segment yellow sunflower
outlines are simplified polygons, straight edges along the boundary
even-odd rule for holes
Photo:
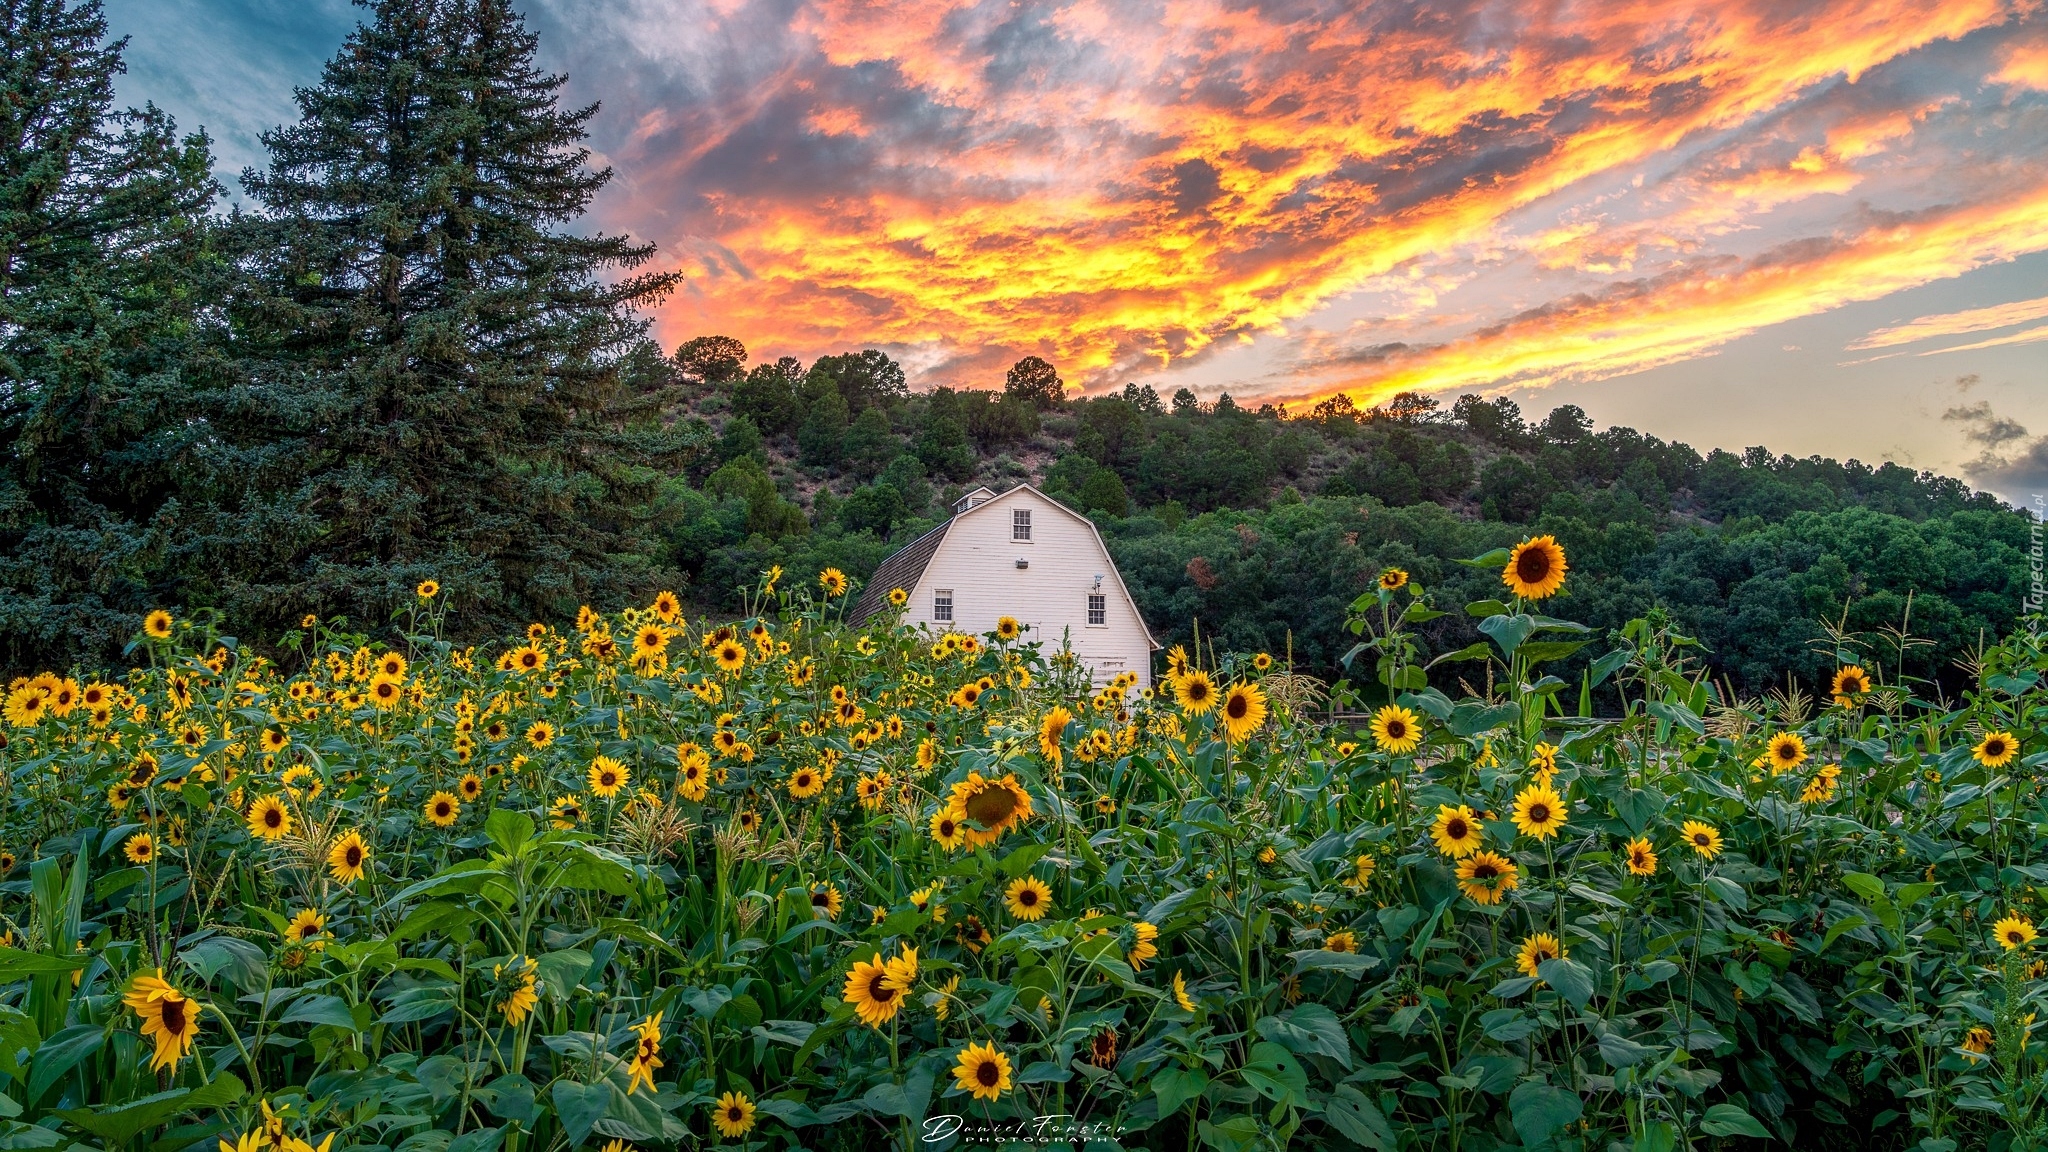
[[[1409,573],[1397,567],[1390,567],[1382,571],[1378,579],[1378,585],[1381,589],[1389,592],[1398,590],[1406,586],[1409,580]]]
[[[1972,749],[1972,757],[1985,767],[1995,769],[2008,765],[2017,755],[2020,746],[2010,733],[1999,731],[1991,731]]]
[[[1231,686],[1225,694],[1221,708],[1221,719],[1228,741],[1239,744],[1264,724],[1267,716],[1266,696],[1256,683],[1241,682]]]
[[[1418,717],[1415,713],[1404,707],[1389,704],[1377,710],[1371,722],[1370,729],[1381,752],[1404,754],[1414,750],[1422,740]]]
[[[1005,891],[1005,901],[1007,909],[1014,918],[1024,921],[1035,921],[1044,917],[1051,908],[1052,894],[1049,886],[1035,877],[1027,875],[1012,881]]]
[[[421,600],[431,600],[435,598],[440,590],[438,582],[432,579],[427,579],[420,582],[416,588],[416,596]]]
[[[1174,680],[1173,686],[1177,703],[1183,712],[1197,716],[1205,714],[1215,707],[1217,697],[1214,683],[1205,671],[1195,669]]]
[[[142,1036],[156,1041],[151,1064],[152,1072],[173,1067],[194,1047],[199,1030],[200,1005],[165,980],[159,967],[153,976],[139,974],[131,981],[122,1003],[140,1019]]]
[[[370,858],[369,846],[357,831],[352,830],[345,833],[336,843],[328,857],[331,873],[336,881],[345,884],[353,883],[363,875]]]
[[[246,812],[246,823],[251,834],[264,840],[276,841],[289,834],[293,828],[293,819],[280,798],[274,795],[268,795],[257,798]]]
[[[899,587],[891,590],[888,595],[888,601],[892,606],[900,608],[906,604],[908,599],[907,591]]]
[[[564,795],[557,798],[550,807],[550,821],[553,828],[560,830],[571,830],[579,825],[583,817],[583,811],[580,803],[574,796]]]
[[[1547,785],[1532,785],[1517,794],[1514,804],[1512,819],[1518,830],[1541,841],[1556,835],[1566,822],[1567,806],[1561,797]]]
[[[460,815],[461,807],[459,799],[452,793],[445,791],[435,791],[422,808],[426,819],[437,827],[448,827],[454,824]]]
[[[976,1099],[995,1100],[1012,1087],[1012,1067],[1009,1058],[991,1044],[972,1044],[960,1051],[954,1073],[958,1089],[971,1094]]]
[[[1014,773],[995,780],[984,777],[978,772],[971,772],[967,778],[953,786],[947,810],[962,827],[962,832],[971,848],[995,843],[1006,831],[1033,815],[1032,801]]]
[[[173,618],[169,612],[160,609],[152,611],[145,616],[143,630],[148,637],[155,640],[168,639],[172,634],[174,623]]]
[[[1005,642],[1016,640],[1021,633],[1022,625],[1013,617],[1005,615],[998,618],[994,631],[998,639]]]
[[[316,910],[309,908],[298,912],[288,924],[283,937],[288,943],[305,943],[324,948],[323,938],[326,922],[325,917]]]
[[[505,993],[505,998],[496,1005],[510,1027],[518,1027],[538,1004],[537,976],[538,970],[537,960],[515,956],[510,962],[511,973],[509,989]],[[502,981],[506,979],[506,966],[500,965],[493,968],[493,976]]]
[[[915,949],[885,962],[878,951],[869,961],[856,961],[847,972],[841,998],[853,1006],[862,1021],[877,1029],[894,1018],[902,1008],[906,993],[916,977]]]
[[[1772,736],[1768,742],[1765,754],[1773,775],[1779,775],[1792,770],[1808,759],[1808,753],[1802,737],[1793,732],[1781,732]]]
[[[1513,863],[1501,855],[1488,851],[1480,851],[1464,859],[1459,866],[1456,874],[1459,886],[1465,895],[1483,906],[1501,903],[1507,892],[1518,888],[1518,870]]]
[[[130,862],[138,865],[151,863],[155,858],[155,845],[152,835],[146,831],[130,836],[123,844],[124,853]]]
[[[656,616],[664,623],[673,624],[678,619],[681,609],[679,598],[671,591],[664,590],[658,593],[654,599],[652,608]]]
[[[837,920],[843,909],[843,898],[837,886],[829,882],[824,882],[813,886],[809,897],[814,919]]]
[[[1642,837],[1638,837],[1629,841],[1623,849],[1628,870],[1632,875],[1643,876],[1655,875],[1658,867],[1658,858],[1649,839]]]
[[[1126,961],[1134,971],[1141,970],[1144,963],[1158,955],[1157,938],[1160,930],[1154,925],[1145,921],[1138,921],[1133,924],[1133,947],[1126,952]]]
[[[844,573],[835,567],[828,567],[820,573],[818,578],[820,586],[828,597],[837,597],[843,594],[848,586],[848,580]]]
[[[729,1091],[721,1096],[713,1108],[712,1116],[714,1125],[722,1136],[728,1139],[737,1139],[746,1135],[755,1124],[756,1107],[742,1091]]]
[[[1442,854],[1457,859],[1462,859],[1479,850],[1484,841],[1484,832],[1477,817],[1467,805],[1441,805],[1431,828],[1431,837]]]
[[[1713,826],[1697,820],[1688,819],[1681,825],[1681,835],[1690,847],[1702,858],[1711,859],[1722,850],[1722,837],[1718,830]]]
[[[556,737],[556,729],[549,721],[539,720],[530,725],[523,734],[530,746],[537,750],[543,750],[552,744]]]
[[[1549,933],[1536,933],[1523,941],[1517,953],[1516,969],[1531,978],[1540,978],[1539,966],[1543,961],[1563,959],[1566,954],[1557,938]]]
[[[718,644],[714,650],[714,658],[719,668],[726,673],[736,673],[744,667],[747,659],[746,649],[736,640],[729,639]]]
[[[1038,738],[1040,751],[1044,759],[1056,765],[1063,761],[1061,739],[1064,730],[1073,718],[1071,712],[1063,706],[1055,705],[1044,717],[1039,728]]]
[[[949,810],[942,808],[932,816],[929,827],[932,838],[939,846],[950,852],[956,850],[965,843],[964,827],[961,821],[953,816]]]
[[[479,799],[483,790],[483,780],[473,772],[464,774],[458,781],[457,792],[464,801],[473,803]]]
[[[1861,703],[1872,689],[1871,679],[1865,669],[1857,665],[1850,665],[1839,669],[1834,675],[1830,687],[1830,693],[1835,704],[1844,708],[1851,708]]]
[[[1354,954],[1358,951],[1356,934],[1349,930],[1341,930],[1327,935],[1321,950],[1345,954]]]
[[[2036,939],[2038,934],[2036,928],[2030,921],[2015,914],[2010,914],[1993,924],[1993,935],[2003,949],[2010,951],[2026,946]]]
[[[1183,973],[1176,972],[1173,979],[1172,989],[1175,1002],[1180,1009],[1191,1013],[1197,1011],[1197,1005],[1188,992]]]
[[[1566,553],[1551,535],[1543,535],[1525,541],[1515,547],[1503,571],[1503,583],[1518,597],[1533,600],[1546,598],[1556,593],[1564,583],[1567,567]]]
[[[817,768],[809,766],[799,766],[788,778],[788,788],[791,796],[797,799],[807,799],[816,795],[823,790],[824,782],[822,774]]]
[[[631,777],[630,768],[614,758],[599,755],[593,761],[587,772],[587,782],[591,792],[600,798],[612,799],[629,784]]]

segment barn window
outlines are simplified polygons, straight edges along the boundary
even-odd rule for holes
[[[953,595],[951,590],[935,590],[933,596],[933,606],[932,613],[934,621],[949,623],[953,621]]]
[[[1087,623],[1092,626],[1106,625],[1106,595],[1098,593],[1090,593],[1087,600]]]
[[[1031,511],[1027,509],[1015,509],[1013,513],[1013,540],[1020,541],[1028,541],[1032,540]]]

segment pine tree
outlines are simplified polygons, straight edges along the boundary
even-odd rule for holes
[[[107,657],[118,650],[193,554],[181,517],[208,485],[202,455],[210,432],[192,416],[182,365],[197,329],[197,284],[207,269],[210,206],[218,195],[203,134],[180,138],[170,118],[154,108],[113,112],[113,78],[122,71],[123,41],[108,42],[98,0],[0,0],[0,639],[6,664],[19,667]]]
[[[647,324],[635,311],[655,304],[677,283],[676,275],[634,273],[654,252],[623,237],[565,233],[610,178],[610,169],[590,170],[582,141],[597,105],[565,110],[558,102],[565,79],[534,67],[535,38],[505,0],[365,0],[372,13],[325,68],[319,84],[296,93],[302,119],[265,135],[271,166],[242,180],[261,212],[235,222],[244,281],[232,304],[240,388],[217,417],[253,478],[243,507],[269,510],[272,548],[232,592],[242,612],[284,621],[305,610],[380,615],[428,576],[486,610],[467,614],[477,628],[573,610],[578,599],[616,598],[674,576],[641,565],[660,480],[703,446],[701,431],[665,424],[662,409],[677,399],[678,377],[641,388],[620,366],[642,343]]]

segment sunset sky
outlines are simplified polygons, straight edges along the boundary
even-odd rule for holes
[[[1728,3],[1318,3],[528,0],[546,65],[568,72],[572,99],[604,101],[591,145],[618,174],[595,208],[596,225],[654,241],[689,283],[656,318],[664,345],[711,331],[741,338],[757,358],[883,347],[921,384],[992,387],[1017,356],[1037,352],[1090,391],[1135,381],[1252,401],[1300,401],[1347,390],[1363,404],[1403,389],[1511,395],[1531,414],[1577,402],[1595,418],[1694,444],[1893,461],[1963,475],[2018,502],[2048,486],[2048,8],[2039,0],[1746,0]],[[294,115],[289,88],[312,81],[361,11],[340,0],[106,0],[114,32],[133,36],[124,99],[151,99],[214,136],[224,178],[262,160],[259,132]]]

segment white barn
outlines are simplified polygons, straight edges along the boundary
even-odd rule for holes
[[[993,631],[1000,616],[1010,615],[1028,628],[1024,639],[1038,641],[1047,656],[1067,643],[1100,683],[1126,671],[1136,673],[1140,687],[1151,684],[1151,653],[1160,647],[1143,621],[1092,521],[1025,483],[999,494],[983,486],[959,499],[951,517],[885,560],[865,586],[850,616],[858,623],[885,609],[892,589],[906,590],[905,623],[977,633]]]

